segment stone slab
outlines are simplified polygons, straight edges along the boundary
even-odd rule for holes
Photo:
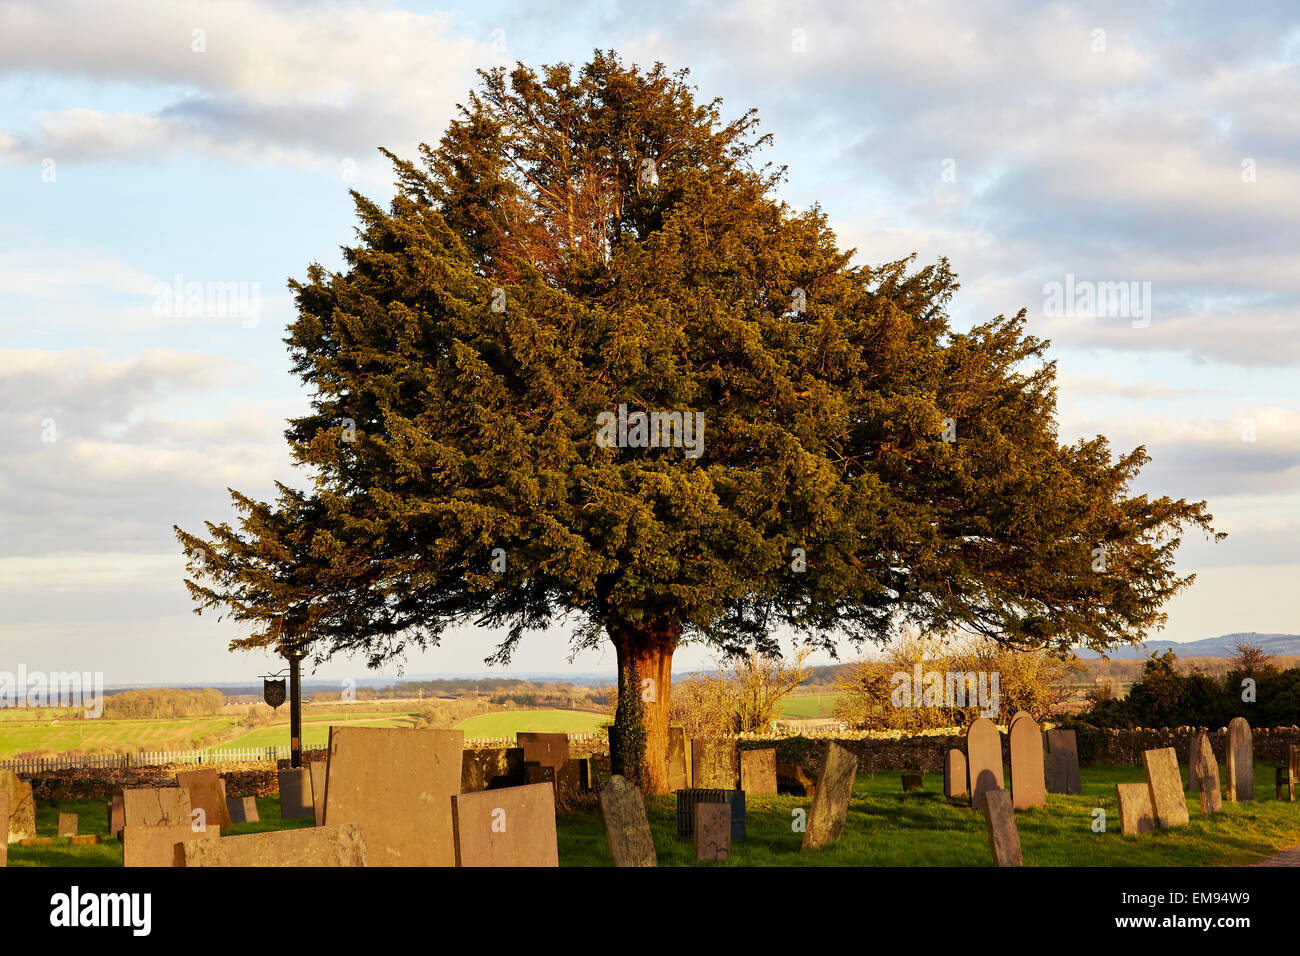
[[[1014,811],[1011,798],[1004,789],[992,789],[983,792],[983,806],[988,834],[994,865],[1000,867],[1021,866],[1023,861],[1019,836],[1014,817]]]
[[[281,819],[285,820],[311,818],[315,817],[310,770],[306,767],[279,769],[277,775]]]
[[[967,767],[965,754],[959,749],[951,748],[946,752],[944,767],[944,795],[949,798],[962,798],[968,795]]]
[[[77,835],[79,823],[79,814],[60,813],[59,816],[57,835],[61,837],[68,837]]]
[[[615,867],[657,867],[657,854],[640,790],[621,775],[612,775],[601,790],[599,799],[608,844]]]
[[[226,803],[229,817],[233,823],[253,823],[260,822],[260,817],[255,797],[249,796],[240,798],[227,798]]]
[[[1206,736],[1201,733],[1194,733],[1190,740],[1188,772],[1188,791],[1193,792],[1200,791],[1200,769],[1199,750],[1202,739]]]
[[[178,787],[150,787],[146,788],[128,788],[123,791],[123,827],[141,827],[182,826],[188,828],[193,823],[189,791]]]
[[[358,867],[367,865],[367,845],[361,824],[350,824],[273,831],[225,837],[215,840],[196,840],[183,842],[178,850],[181,865],[187,867]]]
[[[816,782],[798,763],[777,763],[777,771],[778,793],[806,797],[810,799],[815,798]]]
[[[555,813],[555,792],[550,784],[544,783],[451,796],[455,837],[456,865],[462,867],[558,867],[558,847]]]
[[[115,793],[108,809],[109,835],[120,840],[122,836],[122,831],[124,824],[124,815],[123,796],[120,791]]]
[[[1154,818],[1159,827],[1168,828],[1188,824],[1189,818],[1183,784],[1175,751],[1172,747],[1144,751],[1143,760]]]
[[[667,767],[668,789],[673,792],[691,786],[690,771],[690,762],[687,752],[688,743],[683,727],[669,726],[668,731]]]
[[[36,821],[35,804],[31,782],[22,780],[11,770],[0,770],[0,787],[8,793],[7,834],[6,843],[12,843],[36,836]]]
[[[554,768],[558,772],[569,758],[569,742],[567,734],[520,732],[516,734],[517,746],[524,751],[523,763],[536,763]]]
[[[1047,806],[1043,742],[1042,733],[1037,723],[1029,714],[1021,712],[1013,722],[1010,729],[1011,798],[1014,811]]]
[[[1199,738],[1200,743],[1195,749],[1198,761],[1197,775],[1199,782],[1198,788],[1201,812],[1208,815],[1222,810],[1223,802],[1220,786],[1220,776],[1217,760],[1206,735],[1202,734]]]
[[[1001,742],[1001,733],[995,724],[988,718],[981,717],[974,720],[968,728],[966,736],[967,746],[967,761],[972,807],[978,809],[983,807],[983,793],[989,790],[1000,790],[1005,789]]]
[[[829,740],[825,750],[821,769],[801,846],[803,850],[831,844],[838,840],[844,828],[857,770],[857,758],[853,753]]]
[[[98,845],[102,843],[102,836],[99,834],[78,834],[69,837],[69,844],[75,846]]]
[[[329,828],[348,823],[358,823],[364,828],[368,866],[455,866],[455,851],[451,797],[459,794],[464,735],[462,731],[378,728],[350,728],[331,726],[324,827]]]
[[[776,749],[770,749],[746,750],[740,752],[740,785],[739,789],[750,795],[777,795]]]
[[[693,738],[691,744],[692,768],[692,786],[696,789],[736,789],[738,773],[738,759],[734,738]]]
[[[224,793],[223,782],[215,769],[200,769],[198,770],[178,772],[176,776],[177,786],[189,792],[192,812],[196,810],[202,811],[200,822],[204,825],[215,825],[224,830],[229,829],[232,823]]]
[[[128,823],[123,830],[123,865],[130,868],[145,867],[170,867],[178,865],[177,850],[183,842],[197,840],[215,842],[221,837],[217,827],[210,827],[203,831],[196,831],[189,825],[138,826]]]
[[[923,781],[922,774],[905,774],[901,775],[902,781],[902,787],[905,792],[918,792],[923,790]]]
[[[1250,725],[1245,718],[1237,717],[1229,721],[1226,747],[1227,751],[1227,778],[1226,783],[1229,794],[1228,800],[1242,802],[1253,801],[1254,795],[1253,741]]]
[[[327,760],[316,760],[308,763],[308,774],[311,786],[314,820],[316,826],[324,825],[327,773]]]
[[[1047,793],[1077,795],[1082,794],[1076,732],[1071,729],[1054,729],[1046,732],[1045,776]]]
[[[27,847],[48,847],[53,845],[54,841],[52,837],[27,837],[18,841],[20,846]]]
[[[1121,783],[1116,785],[1121,827],[1121,832],[1126,835],[1155,831],[1155,821],[1151,803],[1150,787],[1145,783]]]
[[[693,841],[696,861],[721,861],[729,858],[731,845],[731,812],[727,803],[719,803],[697,802],[694,807]]]
[[[462,756],[461,794],[523,785],[525,781],[524,756],[523,747],[509,748],[473,748],[465,750]]]

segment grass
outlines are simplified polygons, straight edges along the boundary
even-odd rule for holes
[[[1225,805],[1223,812],[1212,817],[1201,816],[1194,794],[1188,802],[1192,821],[1185,827],[1134,836],[1120,834],[1115,783],[1143,781],[1140,767],[1086,767],[1082,769],[1083,796],[1048,795],[1048,808],[1017,812],[1016,817],[1026,866],[1236,866],[1256,862],[1300,841],[1300,805],[1274,799],[1272,766],[1256,765],[1256,802]],[[923,793],[902,793],[899,772],[858,776],[843,836],[836,845],[801,853],[802,834],[791,830],[794,811],[809,808],[807,799],[781,796],[747,796],[747,839],[734,845],[730,860],[710,866],[989,866],[990,855],[983,813],[971,810],[967,801],[951,801],[941,796],[942,774],[925,774]],[[594,796],[586,798],[576,808],[556,813],[560,862],[567,866],[608,866],[610,856]],[[121,844],[110,838],[97,847],[71,847],[58,838],[52,847],[9,846],[9,866],[120,866]],[[661,866],[695,865],[690,841],[677,839],[674,796],[647,798],[647,810]],[[75,800],[38,805],[37,826],[39,836],[55,836],[59,812],[79,812],[81,833],[106,832],[105,800]],[[310,825],[310,820],[279,821],[277,797],[258,797],[260,824],[235,825],[229,835]],[[1092,830],[1094,808],[1106,811],[1107,833]]]
[[[467,738],[486,737],[509,737],[521,732],[566,733],[575,734],[596,732],[610,719],[606,715],[582,711],[552,710],[505,711],[471,717],[457,725],[456,729],[463,730]]]
[[[803,695],[786,696],[782,701],[780,717],[793,719],[800,718],[816,718],[832,716],[834,703],[838,698],[839,694],[807,694]]]
[[[328,747],[330,724],[341,726],[398,727],[411,728],[414,724],[417,715],[396,713],[382,716],[340,715],[334,714],[303,717],[303,747],[308,749]],[[261,748],[276,746],[289,746],[291,740],[288,721],[258,728],[240,737],[216,745],[221,749]]]
[[[38,720],[6,720],[0,723],[0,757],[23,751],[45,750],[55,752],[78,750],[95,750],[166,751],[190,749],[196,740],[234,726],[237,718],[217,716],[208,718],[180,718],[172,720],[144,719],[129,720],[42,718]]]

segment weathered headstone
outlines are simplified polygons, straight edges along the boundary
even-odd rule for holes
[[[555,795],[569,797],[584,792],[586,788],[585,781],[589,777],[585,758],[568,758],[555,772]]]
[[[1227,799],[1241,802],[1253,801],[1254,795],[1253,740],[1250,726],[1244,717],[1236,717],[1229,721],[1227,739],[1227,778],[1226,785],[1230,795]]]
[[[6,843],[12,843],[36,836],[36,827],[35,804],[31,783],[20,779],[12,770],[0,770],[0,789],[4,789],[8,795],[8,812],[6,817],[8,829]]]
[[[1022,852],[1011,799],[1004,789],[991,789],[983,792],[984,814],[994,865],[999,867],[1022,866]]]
[[[227,798],[226,802],[229,816],[233,823],[250,823],[261,822],[255,797],[249,796],[240,798]]]
[[[1116,785],[1122,834],[1134,834],[1153,831],[1155,827],[1154,815],[1151,802],[1151,792],[1149,786],[1145,783],[1121,783]]]
[[[621,775],[612,775],[602,789],[599,798],[608,844],[615,867],[657,866],[657,857],[641,791]]]
[[[124,809],[122,792],[115,793],[109,808],[109,835],[120,840],[122,836],[122,831],[124,824]]]
[[[58,836],[63,837],[77,836],[79,823],[79,815],[74,813],[60,813],[58,824]]]
[[[946,752],[944,767],[944,793],[947,798],[959,798],[967,796],[968,791],[967,780],[967,768],[965,755],[960,749],[952,748]]]
[[[177,772],[176,779],[178,787],[187,790],[190,795],[191,810],[201,810],[203,814],[202,820],[205,825],[215,825],[223,829],[228,829],[232,823],[228,810],[220,776],[215,769],[201,769],[191,771]]]
[[[19,845],[25,847],[48,847],[53,845],[53,838],[49,837],[28,837],[19,841]]]
[[[773,795],[777,794],[776,749],[746,750],[740,752],[740,790],[750,795],[758,794]]]
[[[358,867],[368,865],[367,844],[361,824],[351,824],[272,831],[228,837],[212,840],[186,840],[178,849],[179,865],[187,867]]]
[[[914,792],[923,790],[923,780],[921,774],[902,774],[902,787],[905,792]]]
[[[737,752],[734,738],[694,738],[691,743],[692,761],[692,784],[695,789],[719,789],[730,790],[736,788],[738,772]]]
[[[1082,794],[1076,732],[1071,729],[1053,729],[1046,732],[1045,776],[1047,793],[1077,795]]]
[[[1206,735],[1199,735],[1199,746],[1195,748],[1199,765],[1198,769],[1200,806],[1202,813],[1211,814],[1221,810],[1223,803],[1220,787],[1220,778],[1217,760]]]
[[[146,788],[128,788],[123,791],[123,827],[190,827],[192,823],[190,796],[187,790],[177,787],[150,787]]]
[[[450,798],[459,793],[464,734],[460,731],[376,728],[348,728],[333,726],[331,730],[324,828],[358,822],[364,829],[368,866],[455,866],[455,850]]]
[[[1287,799],[1293,803],[1296,798],[1296,791],[1300,783],[1300,746],[1290,746],[1288,754],[1287,773],[1288,786],[1287,791]]]
[[[691,787],[690,770],[690,762],[687,752],[687,740],[684,729],[678,726],[669,726],[668,731],[667,766],[668,786],[670,792]]]
[[[518,747],[522,749],[524,763],[536,763],[554,768],[557,774],[569,758],[569,742],[567,734],[520,732],[516,735]]]
[[[727,804],[697,802],[694,807],[694,815],[693,838],[696,861],[717,861],[729,859],[731,840],[731,814]]]
[[[972,807],[978,809],[983,807],[982,795],[986,790],[1004,790],[1004,779],[1000,731],[990,719],[981,717],[973,721],[967,731],[967,763],[971,794]]]
[[[98,845],[102,843],[102,836],[99,834],[78,834],[69,837],[69,844],[75,846]]]
[[[558,847],[555,814],[555,794],[551,784],[536,784],[452,796],[456,865],[463,867],[558,867]]]
[[[777,776],[778,793],[806,797],[810,799],[815,798],[816,782],[798,763],[784,763],[778,762],[776,770]]]
[[[279,769],[277,775],[281,819],[286,820],[315,817],[312,792],[312,784],[309,767]]]
[[[327,772],[327,760],[315,760],[308,763],[308,774],[311,786],[314,820],[315,826],[322,826],[324,822]]]
[[[461,793],[467,793],[525,785],[524,748],[466,749],[462,756]]]
[[[694,819],[694,805],[698,802],[724,803],[729,805],[732,830],[731,842],[739,842],[745,840],[745,791],[716,788],[685,788],[676,792],[677,824],[678,836],[685,838],[693,835]]]
[[[1175,750],[1171,747],[1144,751],[1143,762],[1151,797],[1151,805],[1156,823],[1163,829],[1187,824],[1190,819],[1186,803],[1184,789]]]
[[[1190,741],[1188,771],[1188,792],[1196,792],[1200,790],[1200,765],[1199,752],[1202,740],[1206,736],[1202,733],[1198,732],[1192,735]]]
[[[549,783],[554,787],[558,787],[558,773],[557,768],[535,762],[526,762],[525,767],[525,781],[526,785]]]
[[[1022,712],[1012,723],[1010,731],[1011,797],[1014,811],[1034,807],[1046,807],[1044,755],[1041,732],[1038,724],[1030,715]]]
[[[844,829],[857,770],[857,758],[853,753],[829,740],[826,747],[813,801],[806,823],[801,849],[814,848],[836,842]]]
[[[206,830],[197,831],[190,825],[163,825],[141,826],[127,824],[123,830],[123,867],[172,867],[178,865],[177,852],[180,845],[185,841],[200,840],[216,842],[220,837],[220,830],[215,826],[209,826]]]

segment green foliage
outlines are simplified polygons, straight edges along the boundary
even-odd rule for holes
[[[614,773],[620,774],[639,787],[646,787],[646,748],[647,740],[644,709],[636,660],[632,660],[620,671],[617,704],[610,736],[611,746],[611,766]]]
[[[160,688],[125,691],[104,696],[104,717],[111,719],[142,718],[169,718],[214,716],[223,712],[224,698],[221,692],[215,689],[186,690]]]

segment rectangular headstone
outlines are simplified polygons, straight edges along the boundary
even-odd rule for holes
[[[903,792],[918,792],[923,790],[923,778],[921,774],[917,773],[901,774]]]
[[[1046,731],[1046,741],[1047,751],[1045,758],[1046,789],[1048,793],[1078,795],[1082,794],[1076,732],[1071,729],[1054,729]]]
[[[588,776],[585,759],[569,758],[556,770],[555,791],[557,795],[571,796],[579,794],[585,790],[584,781]]]
[[[678,835],[683,838],[692,836],[694,823],[694,804],[698,802],[724,803],[729,805],[732,830],[731,842],[739,842],[745,840],[745,795],[743,791],[714,788],[707,789],[697,788],[686,788],[676,792]]]
[[[1230,795],[1228,799],[1240,802],[1252,801],[1254,796],[1253,739],[1249,723],[1243,717],[1236,717],[1229,722],[1227,740],[1227,787]]]
[[[124,824],[124,808],[122,791],[115,793],[109,808],[109,835],[120,840],[122,836],[122,831]]]
[[[776,749],[760,749],[740,751],[740,789],[747,794],[777,795]]]
[[[311,786],[314,820],[316,826],[322,826],[324,822],[326,792],[327,760],[316,760],[308,763],[308,774]]]
[[[528,785],[548,783],[554,787],[558,786],[558,773],[556,768],[536,762],[526,762],[525,767],[525,783]]]
[[[187,841],[200,840],[214,842],[219,839],[219,828],[212,826],[201,832],[197,832],[189,825],[173,825],[139,826],[128,824],[123,828],[123,867],[171,867],[179,865],[177,851],[181,844]]]
[[[469,793],[525,785],[524,748],[516,748],[466,749],[462,756],[461,793]]]
[[[21,780],[12,770],[0,770],[0,787],[8,793],[7,834],[7,844],[36,836],[35,803],[30,782]]]
[[[1220,787],[1220,778],[1217,760],[1205,735],[1200,735],[1200,745],[1196,749],[1199,765],[1198,769],[1200,806],[1202,813],[1211,814],[1221,810],[1223,803]]]
[[[657,857],[641,791],[621,775],[612,775],[601,790],[599,799],[607,840],[615,867],[657,867]]]
[[[1196,792],[1200,790],[1200,764],[1199,753],[1203,734],[1199,732],[1193,734],[1190,740],[1188,772],[1188,792]]]
[[[717,861],[729,859],[731,844],[731,815],[727,804],[698,802],[694,805],[693,838],[696,861]]]
[[[518,747],[522,749],[524,763],[536,763],[554,768],[558,772],[569,758],[569,743],[567,734],[520,732],[516,735]]]
[[[102,836],[99,834],[77,834],[69,837],[69,844],[75,846],[98,845],[102,843]]]
[[[179,847],[180,865],[187,867],[359,867],[367,865],[367,846],[361,824],[351,824],[282,830],[226,837],[214,840],[185,841]]]
[[[281,820],[309,818],[315,817],[312,792],[312,784],[309,767],[279,769],[277,775]]]
[[[1151,803],[1155,820],[1160,827],[1167,828],[1188,824],[1189,818],[1184,789],[1175,750],[1171,748],[1162,748],[1143,752],[1143,761],[1151,796]]]
[[[240,798],[227,798],[226,802],[229,815],[233,823],[253,823],[260,822],[260,818],[255,797],[249,796]]]
[[[1155,823],[1151,802],[1151,794],[1149,786],[1145,783],[1121,783],[1116,785],[1122,834],[1134,834],[1154,831]]]
[[[376,728],[350,728],[331,726],[325,816],[325,828],[356,822],[364,828],[368,866],[455,866],[451,797],[459,794],[464,735],[462,731]]]
[[[944,767],[944,795],[949,798],[961,798],[967,796],[968,791],[967,782],[967,768],[965,755],[960,749],[952,748],[946,752]]]
[[[987,830],[994,863],[998,867],[1022,866],[1022,852],[1011,799],[1005,790],[993,789],[984,792],[983,804]]]
[[[692,740],[692,780],[694,789],[719,789],[730,790],[736,788],[738,773],[738,764],[735,740],[731,738],[697,738]]]
[[[227,830],[232,823],[227,807],[221,778],[215,769],[200,769],[191,771],[177,772],[176,777],[178,787],[189,791],[191,810],[201,810],[203,814],[203,822],[207,825],[214,825]]]
[[[463,867],[558,867],[558,846],[555,813],[555,794],[551,785],[544,783],[466,794],[458,794],[451,797],[455,838],[456,865]]]
[[[63,837],[77,836],[79,823],[79,815],[74,813],[60,813],[58,825],[58,836]]]
[[[187,790],[177,787],[150,787],[146,788],[128,788],[123,791],[123,827],[190,827],[192,823],[190,798]]]
[[[670,791],[674,791],[690,787],[690,764],[687,754],[687,741],[684,728],[671,725],[668,730],[667,765],[668,787]]]
[[[848,750],[828,740],[811,808],[807,820],[801,849],[814,848],[836,842],[844,829],[858,765],[856,756]]]

